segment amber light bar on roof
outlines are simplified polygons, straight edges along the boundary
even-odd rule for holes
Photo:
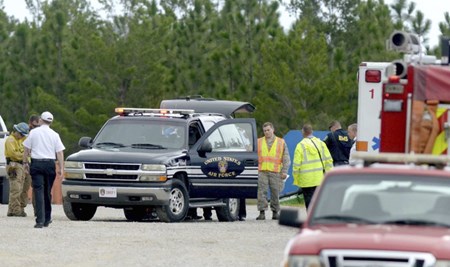
[[[115,108],[115,113],[119,115],[124,116],[131,114],[158,114],[167,115],[176,114],[185,115],[194,113],[194,110],[184,109],[158,109],[138,108],[130,108],[118,107],[120,108]]]

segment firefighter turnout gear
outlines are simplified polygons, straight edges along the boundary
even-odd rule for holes
[[[319,186],[325,173],[333,167],[333,160],[327,147],[324,142],[317,138],[312,136],[304,138],[297,144],[294,155],[293,166],[294,185],[302,188],[307,187],[314,187]]]
[[[31,176],[26,172],[22,161],[24,152],[23,143],[26,134],[28,134],[28,125],[21,123],[14,126],[15,131],[5,140],[5,155],[7,163],[6,169],[10,187],[9,198],[9,202],[7,216],[16,216],[25,217],[26,215],[24,209],[28,203],[28,197],[27,192],[31,184]]]

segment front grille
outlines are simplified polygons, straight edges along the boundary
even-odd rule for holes
[[[108,163],[85,163],[85,169],[105,169],[124,170],[138,170],[140,166],[139,164],[126,164]]]
[[[137,179],[138,175],[128,175],[112,174],[114,175],[98,174],[86,173],[85,175],[87,179],[111,179],[130,180],[135,180]]]
[[[392,251],[370,250],[322,250],[321,256],[326,267],[356,267],[373,266],[382,267],[386,266],[403,267],[422,267],[431,266],[435,263],[435,258],[431,253],[414,252]]]
[[[92,162],[88,163],[84,163],[85,178],[88,179],[107,181],[134,181],[138,180],[140,173],[140,164],[134,164],[126,163],[122,164],[118,163],[107,163]]]

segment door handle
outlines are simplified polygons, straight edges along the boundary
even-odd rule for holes
[[[245,166],[256,166],[257,164],[258,163],[254,160],[245,160]]]

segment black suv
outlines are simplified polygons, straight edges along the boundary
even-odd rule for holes
[[[141,221],[156,213],[159,220],[166,222],[181,222],[186,216],[189,208],[204,207],[214,207],[219,221],[233,221],[238,218],[239,198],[257,198],[257,184],[258,170],[256,122],[251,118],[233,118],[234,113],[241,112],[249,113],[254,111],[254,106],[249,103],[201,98],[191,99],[163,100],[160,109],[116,108],[118,115],[108,120],[94,139],[82,137],[79,142],[80,147],[87,148],[67,157],[65,164],[65,178],[62,183],[63,205],[66,216],[72,220],[89,220],[94,216],[98,206],[123,208],[126,219],[133,221]]]

